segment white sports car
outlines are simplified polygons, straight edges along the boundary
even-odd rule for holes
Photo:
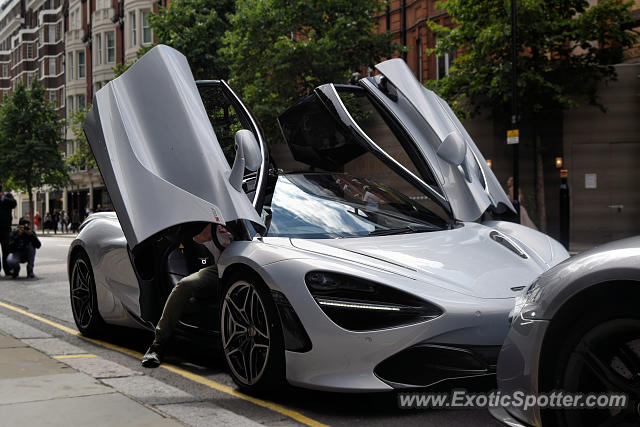
[[[364,78],[356,85],[322,85],[283,114],[278,120],[287,145],[268,146],[253,116],[224,81],[195,82],[184,55],[166,46],[155,47],[123,74],[95,94],[84,128],[116,212],[91,214],[69,249],[68,266],[73,315],[82,334],[97,334],[107,323],[153,329],[171,289],[179,279],[213,262],[207,249],[190,239],[207,223],[225,224],[237,238],[218,259],[219,281],[208,295],[194,295],[180,323],[180,332],[219,346],[233,379],[245,390],[266,389],[286,381],[295,385],[323,390],[374,391],[432,385],[446,380],[494,375],[497,355],[506,335],[515,297],[543,272],[569,256],[561,245],[546,235],[513,223],[483,219],[514,208],[474,143],[446,103],[421,85],[400,58],[379,63],[377,76]]]

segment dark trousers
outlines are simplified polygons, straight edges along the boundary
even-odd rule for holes
[[[2,254],[0,267],[3,267],[6,275],[9,268],[6,263],[7,257],[9,253],[8,251],[9,239],[10,230],[5,231],[0,229],[0,247]]]
[[[208,290],[215,291],[218,279],[218,271],[216,266],[208,266],[180,280],[172,290],[167,300],[161,317],[156,327],[155,336],[155,341],[162,345],[166,344],[170,339],[176,326],[182,315],[184,307],[188,299],[192,296],[205,293]]]
[[[29,242],[28,248],[23,252],[10,253],[7,258],[7,268],[12,270],[13,274],[18,274],[20,270],[20,263],[27,262],[27,272],[29,275],[33,274],[33,270],[34,266],[36,250],[34,246]]]

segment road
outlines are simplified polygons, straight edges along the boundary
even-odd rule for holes
[[[66,269],[66,256],[71,237],[43,236],[41,240],[43,244],[36,257],[35,280],[26,280],[24,267],[19,279],[0,278],[0,299],[5,305],[0,307],[0,314],[38,329],[66,342],[156,380],[169,394],[176,389],[196,397],[199,406],[212,404],[261,424],[273,426],[296,425],[322,425],[344,426],[357,424],[395,426],[417,425],[428,426],[499,426],[486,410],[403,410],[398,408],[396,393],[360,394],[345,394],[311,391],[288,386],[279,392],[260,396],[246,396],[236,392],[232,380],[225,372],[220,358],[195,345],[181,342],[180,349],[167,361],[180,369],[144,369],[140,365],[135,353],[142,353],[153,337],[145,332],[118,329],[103,343],[93,343],[70,333],[69,328],[76,329],[71,312]],[[19,309],[53,322],[47,323],[19,312]]]

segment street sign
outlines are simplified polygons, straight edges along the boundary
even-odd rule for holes
[[[519,130],[517,129],[513,129],[511,130],[507,130],[507,143],[508,145],[517,144],[519,143]]]

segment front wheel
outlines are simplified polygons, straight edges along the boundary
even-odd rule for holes
[[[255,278],[234,277],[224,293],[220,311],[221,341],[227,367],[233,379],[240,388],[249,391],[262,391],[278,388],[284,381],[284,350],[282,332],[276,307],[265,285]]]
[[[97,299],[94,276],[88,256],[83,252],[74,259],[71,272],[70,281],[70,290],[71,304],[74,320],[79,330],[83,335],[90,336],[95,336],[103,330],[105,324],[99,313]]]
[[[628,313],[628,317],[623,316],[593,321],[587,326],[578,326],[561,347],[556,365],[554,382],[556,388],[572,393],[625,394],[628,400],[626,408],[579,409],[568,409],[555,411],[557,425],[570,427],[577,426],[640,426],[640,319],[632,317],[636,313]]]

